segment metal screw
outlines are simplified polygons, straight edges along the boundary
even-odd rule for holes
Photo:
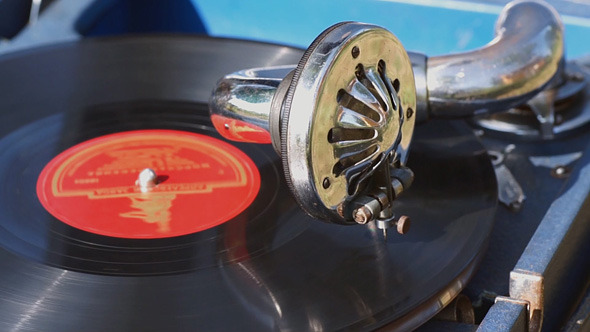
[[[356,59],[360,54],[360,48],[359,50],[358,46],[354,46],[352,49],[351,54],[354,59]]]
[[[331,185],[330,181],[331,180],[327,177],[323,179],[322,185],[324,189],[328,189],[330,186]]]
[[[370,220],[372,219],[373,215],[370,209],[366,206],[361,206],[361,207],[355,210],[354,209],[353,217],[355,221],[356,222],[360,224],[365,224]]]
[[[569,167],[561,165],[557,166],[551,170],[551,175],[556,178],[560,179],[565,178],[569,176],[571,172],[571,170]]]
[[[344,218],[344,205],[345,204],[341,203],[337,206],[337,212],[340,216]]]
[[[407,215],[403,215],[397,220],[396,224],[397,232],[402,235],[407,233],[408,232],[410,227],[411,221],[410,217],[406,216]]]

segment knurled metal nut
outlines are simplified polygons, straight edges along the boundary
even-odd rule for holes
[[[372,214],[371,210],[367,207],[366,206],[362,206],[360,207],[354,211],[354,221],[360,224],[365,224],[370,220],[372,219]]]
[[[402,235],[407,233],[408,232],[410,227],[411,221],[410,217],[403,215],[397,220],[396,224],[397,232]]]

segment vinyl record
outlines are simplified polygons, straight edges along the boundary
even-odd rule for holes
[[[409,163],[417,175],[413,186],[396,205],[396,212],[412,217],[412,229],[406,236],[392,235],[385,239],[375,227],[333,225],[309,218],[296,206],[281,177],[280,160],[270,145],[242,144],[223,140],[211,126],[206,103],[216,80],[225,74],[243,68],[297,63],[302,51],[269,44],[207,38],[165,36],[90,40],[6,55],[0,58],[0,189],[0,330],[47,331],[300,330],[369,330],[384,326],[407,329],[420,325],[459,292],[473,272],[485,248],[496,205],[496,180],[485,151],[468,128],[462,122],[434,121],[417,128]],[[134,182],[144,168],[153,168],[158,177],[158,187],[143,191]]]

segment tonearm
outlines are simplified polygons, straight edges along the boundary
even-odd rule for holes
[[[363,224],[374,221],[384,232],[394,226],[401,234],[407,231],[409,219],[394,215],[393,203],[412,183],[414,174],[406,165],[415,124],[434,118],[455,118],[500,112],[525,103],[546,89],[561,83],[565,66],[562,23],[554,9],[542,2],[532,1],[517,1],[507,5],[497,20],[494,39],[482,48],[464,53],[433,57],[407,52],[393,34],[378,26],[354,22],[339,23],[322,32],[306,51],[297,65],[278,67],[248,69],[227,75],[219,81],[210,101],[211,116],[216,129],[228,139],[247,142],[270,143],[281,157],[286,181],[298,203],[308,214],[323,220],[341,224]]]

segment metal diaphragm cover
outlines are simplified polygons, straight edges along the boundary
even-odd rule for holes
[[[378,26],[352,22],[343,22],[330,27],[319,36],[307,50],[293,73],[289,86],[280,104],[280,111],[274,108],[273,112],[280,112],[280,149],[286,180],[295,197],[307,213],[323,220],[346,224],[355,222],[351,213],[347,212],[355,199],[368,193],[375,184],[372,179],[377,169],[387,163],[387,167],[405,167],[415,122],[416,94],[411,62],[401,43],[392,33]],[[392,188],[380,188],[385,192],[391,192]]]

